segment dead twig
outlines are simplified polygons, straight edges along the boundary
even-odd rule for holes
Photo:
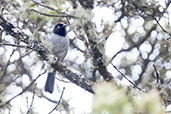
[[[54,15],[40,12],[34,9],[29,10],[32,11],[45,16],[52,17],[64,17],[77,18],[75,16],[66,14],[62,14]]]
[[[65,87],[64,87],[61,94],[60,98],[56,105],[48,114],[50,114],[58,107],[62,100],[63,95],[64,93]]]
[[[5,104],[9,104],[12,100],[21,95],[31,87],[35,82],[38,78],[47,72],[47,70],[45,70],[45,71],[37,76],[32,82],[19,93],[7,101],[6,100]],[[1,107],[1,106],[0,105],[0,107]]]
[[[32,108],[35,96],[35,92],[37,84],[36,82],[34,89],[32,99],[30,106],[26,114],[30,114],[31,108]]]
[[[121,75],[122,76],[129,82],[136,88],[137,88],[137,89],[142,91],[142,89],[136,85],[123,74],[116,66],[111,63],[112,65]]]
[[[159,79],[159,74],[155,65],[153,64],[154,69],[156,74],[157,83],[159,83],[160,77]]]

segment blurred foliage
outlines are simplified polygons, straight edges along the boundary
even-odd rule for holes
[[[94,89],[96,94],[95,93],[93,104],[93,114],[165,114],[164,106],[162,106],[161,98],[159,97],[159,93],[155,90],[149,91],[148,93],[136,92],[136,96],[134,93],[134,95],[126,94],[131,92],[126,89],[127,88],[119,88],[115,87],[115,84],[103,82],[96,85],[95,85]]]
[[[128,95],[126,95],[126,93],[124,89],[120,89],[116,88],[114,84],[108,83],[100,83],[96,85],[95,85],[94,89],[96,94],[95,94],[94,98],[93,107],[93,114],[103,114],[101,113],[108,114],[133,114],[133,108],[132,108],[130,103],[129,100],[130,99]]]

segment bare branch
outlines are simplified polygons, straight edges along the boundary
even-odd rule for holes
[[[30,108],[32,108],[35,96],[35,92],[37,84],[36,82],[33,92],[32,100],[29,108],[26,114],[30,114],[30,112],[32,109]]]
[[[53,100],[49,98],[45,95],[44,95],[42,91],[39,92],[42,94],[38,95],[38,97],[43,98],[44,98],[50,102],[57,104],[59,102],[55,100]]]
[[[64,17],[77,18],[75,16],[67,14],[63,12],[59,12],[58,10],[53,8],[41,3],[34,1],[36,0],[30,0],[36,4],[48,9],[53,10],[51,11],[55,11],[60,14],[56,15],[49,15],[49,16],[54,17]],[[39,12],[35,10],[35,12],[40,14],[44,15],[44,13]],[[48,15],[49,14],[45,14],[45,16],[48,16]],[[32,10],[34,10],[33,8]]]
[[[122,76],[129,82],[136,88],[144,92],[141,88],[136,85],[130,80],[120,71],[119,70],[116,66],[111,63],[112,65],[121,75]]]
[[[77,74],[66,68],[67,67],[63,65],[59,62],[58,62],[54,64],[52,64],[52,67],[57,70],[60,74],[72,82],[86,90],[90,92],[90,93],[94,93],[93,89],[92,91],[93,82],[90,81],[90,80],[83,78]]]
[[[154,69],[156,74],[157,83],[159,83],[160,77],[159,79],[159,74],[155,65],[153,64]]]
[[[99,42],[98,44],[97,39],[95,35],[96,33],[94,26],[95,27],[92,21],[90,20],[88,20],[86,24],[83,25],[84,30],[88,38],[89,42],[89,46],[91,47],[90,50],[92,57],[92,59],[94,66],[96,69],[101,75],[105,81],[111,81],[113,78],[112,74],[109,72],[108,71],[106,67],[105,60],[105,58],[102,50],[104,49],[104,44]],[[92,38],[93,37],[95,38]],[[100,45],[102,46],[99,46]]]
[[[33,52],[33,50],[32,50],[28,52],[19,58],[20,59],[15,60],[9,64],[14,64],[16,62],[20,60],[26,56]]]
[[[38,78],[47,72],[47,70],[45,70],[45,71],[37,76],[32,82],[19,93],[7,101],[6,100],[5,104],[9,104],[12,100],[21,95],[31,87],[35,82]],[[1,108],[1,104],[0,106]]]
[[[76,18],[78,17],[72,16],[74,15],[62,14],[55,15],[43,13],[38,11],[34,9],[29,10],[32,11],[45,16],[52,17],[65,17]]]
[[[151,34],[152,31],[156,29],[157,25],[153,25],[151,28],[141,40],[135,44],[130,47],[126,49],[122,49],[119,51],[114,55],[113,56],[109,62],[109,65],[111,63],[116,56],[122,52],[126,52],[131,50],[136,47],[138,48],[142,43],[148,39]]]
[[[6,75],[8,66],[10,64],[10,60],[12,56],[16,50],[17,49],[13,50],[9,58],[7,63],[4,68],[1,76],[0,77],[0,84]]]
[[[21,45],[12,44],[1,42],[0,45],[9,46],[22,48],[33,49],[27,46]]]
[[[47,114],[51,114],[56,108],[57,110],[57,108],[61,102],[62,101],[63,93],[64,95],[65,86],[63,89],[59,100],[55,107]]]
[[[171,33],[169,33],[169,32],[165,30],[156,18],[154,18],[154,19],[162,30],[164,32],[167,34],[169,34],[171,37]]]
[[[59,11],[53,8],[48,6],[35,1],[36,0],[30,0],[36,4],[48,9],[58,12],[59,12]]]

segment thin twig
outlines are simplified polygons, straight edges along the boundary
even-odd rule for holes
[[[0,42],[0,45],[9,46],[22,48],[33,49],[29,47],[28,46],[20,45],[19,45],[7,43],[2,42],[1,44]]]
[[[156,74],[157,83],[159,83],[159,78],[160,80],[159,75],[159,74],[155,65],[153,64],[154,69]]]
[[[47,72],[47,70],[45,70],[45,71],[37,76],[32,82],[19,93],[4,103],[6,104],[10,103],[12,100],[21,95],[32,86],[37,79],[41,76]]]
[[[142,91],[142,89],[136,85],[123,74],[116,66],[111,63],[112,65],[121,75],[122,76],[135,87],[140,90]]]
[[[16,48],[14,51],[14,48],[9,58],[7,63],[3,69],[2,75],[0,77],[0,83],[2,81],[5,76],[7,72],[8,65],[10,64],[10,60],[12,56],[16,50]]]
[[[40,12],[34,9],[29,10],[32,11],[45,16],[52,17],[64,17],[77,18],[75,16],[66,14],[62,14],[54,15]]]
[[[29,114],[33,105],[34,100],[35,96],[35,92],[37,84],[36,82],[34,89],[32,99],[30,106],[26,114]]]
[[[160,27],[162,30],[164,32],[170,35],[171,37],[171,33],[170,33],[164,29],[157,19],[155,17],[154,19]]]
[[[54,103],[55,104],[59,103],[57,102],[59,101],[53,100],[50,98],[49,98],[45,95],[43,95],[45,94],[41,91],[40,95],[37,97],[42,98],[44,98],[50,102]]]
[[[15,77],[14,78],[11,82],[12,83],[16,81],[20,76],[21,78],[21,75],[18,75]]]
[[[26,98],[27,108],[29,108],[29,106],[28,95]]]
[[[76,18],[75,16],[64,13],[66,12],[61,12],[56,9],[53,8],[44,4],[42,4],[38,2],[34,1],[36,0],[30,0],[36,4],[48,9],[53,10],[51,11],[55,11],[61,15],[65,15],[65,17]],[[58,16],[56,17],[60,17],[62,16]]]
[[[60,74],[58,76],[59,76],[59,78],[55,77],[55,79],[57,79],[57,80],[65,83],[72,83],[70,81],[66,81],[64,79],[62,79],[63,78]],[[59,79],[60,78],[60,79]]]
[[[157,25],[158,24],[154,25],[153,25],[149,31],[147,31],[146,35],[138,42],[135,44],[126,49],[122,49],[119,51],[114,55],[113,56],[110,60],[108,64],[108,66],[111,62],[112,64],[112,62],[117,55],[123,52],[126,52],[131,50],[136,47],[138,48],[138,47],[148,39],[151,34],[152,31],[156,29]]]
[[[59,100],[55,107],[47,114],[51,114],[59,105],[60,104],[64,93],[65,87],[63,89]]]
[[[58,12],[59,12],[59,11],[53,8],[40,3],[35,1],[36,0],[30,0],[36,4],[48,9]]]
[[[77,38],[75,37],[74,39],[70,39],[70,44],[74,46],[73,47],[77,49],[79,51],[85,54],[86,54],[86,51],[83,50],[78,47],[74,42],[74,40]]]
[[[20,59],[15,60],[9,64],[14,64],[16,62],[20,60],[26,56],[33,52],[33,50],[32,50],[28,52],[19,58]]]
[[[33,0],[30,1],[34,2],[34,3],[43,7],[52,10],[52,11],[56,11],[57,13],[60,13],[60,15],[56,16],[55,15],[51,17],[70,17],[70,18],[76,18],[75,16],[72,15],[70,15],[63,12],[59,12],[58,10],[46,5],[42,4]],[[41,14],[40,12],[37,11],[37,13],[40,13]],[[60,16],[60,15],[63,15],[63,16]],[[64,16],[64,15],[66,15]],[[35,10],[36,11],[36,10]],[[43,13],[42,14],[43,14]],[[47,16],[47,15],[46,15]]]

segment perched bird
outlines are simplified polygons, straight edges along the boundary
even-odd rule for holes
[[[52,47],[51,53],[56,56],[58,60],[62,62],[64,59],[68,51],[69,47],[69,38],[67,37],[66,24],[61,23],[57,23],[59,24],[56,24],[53,30],[53,35],[49,38],[49,42],[52,43],[53,49]],[[45,91],[50,92],[48,93],[52,93],[54,89],[55,74],[56,74],[54,70],[53,72],[49,72],[46,82],[45,87]]]

